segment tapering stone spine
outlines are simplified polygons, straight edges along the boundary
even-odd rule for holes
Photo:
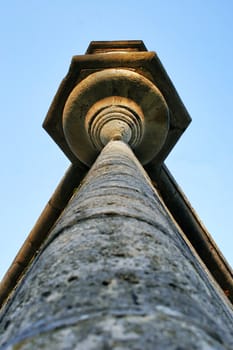
[[[167,210],[144,170],[128,146],[120,141],[111,141],[104,149],[58,221],[41,251],[17,289],[10,303],[3,309],[0,324],[1,344],[0,349],[85,349],[170,349],[233,349],[232,328],[232,312],[188,245]]]

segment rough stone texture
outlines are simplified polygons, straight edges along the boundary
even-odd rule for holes
[[[75,193],[68,206],[56,224],[48,240],[9,302],[2,311],[0,325],[0,349],[14,350],[49,349],[104,349],[139,349],[179,350],[196,349],[233,349],[233,324],[232,311],[216,286],[183,238],[182,234],[170,216],[143,169],[127,146],[119,141],[113,141],[107,145],[79,189]]]

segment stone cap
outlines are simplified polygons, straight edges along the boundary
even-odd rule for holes
[[[162,94],[169,108],[170,122],[170,126],[165,144],[161,150],[152,161],[152,163],[162,163],[189,124],[191,119],[170,79],[155,52],[147,52],[143,41],[101,41],[99,42],[91,42],[87,50],[87,54],[73,57],[68,73],[62,82],[56,94],[43,124],[44,128],[63,151],[72,163],[80,163],[70,149],[65,138],[63,130],[62,121],[63,110],[66,102],[70,94],[77,84],[91,74],[98,71],[110,68],[124,68],[138,73],[145,77],[155,84]]]
[[[147,51],[147,49],[142,40],[131,40],[127,41],[91,41],[87,49],[86,54],[92,54],[101,53],[121,51],[129,52],[136,51]]]

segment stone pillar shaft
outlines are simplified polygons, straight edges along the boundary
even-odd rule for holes
[[[231,310],[191,249],[183,238],[182,234],[165,207],[147,175],[129,147],[121,141],[111,141],[105,147],[51,232],[50,236],[14,294],[12,300],[3,308],[0,324],[0,349],[75,349],[80,350],[95,349],[181,349],[233,349],[232,331],[233,327]]]

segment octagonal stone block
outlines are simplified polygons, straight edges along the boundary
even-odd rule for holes
[[[172,83],[155,52],[148,52],[142,41],[100,41],[96,42],[91,42],[85,55],[79,55],[72,58],[71,64],[68,73],[63,80],[56,94],[43,124],[44,128],[63,151],[73,164],[78,162],[76,156],[72,153],[64,135],[62,123],[62,117],[65,104],[71,92],[81,81],[94,72],[111,68],[124,68],[138,73],[150,80],[159,90],[162,94],[169,108],[170,122],[170,126],[167,138],[161,150],[150,163],[159,163],[163,162],[181,135],[190,123],[191,119]]]

